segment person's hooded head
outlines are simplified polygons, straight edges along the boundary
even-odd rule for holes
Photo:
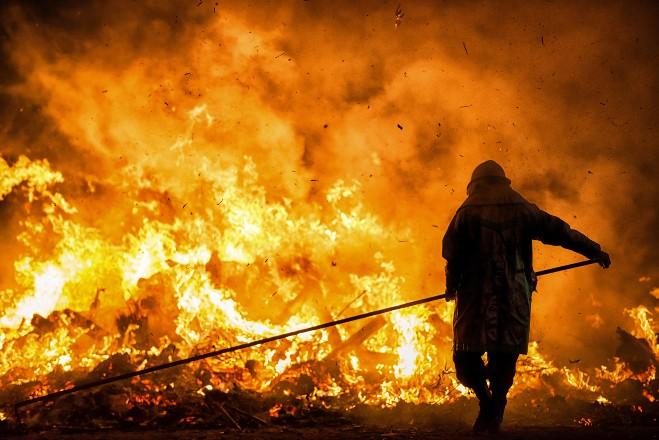
[[[487,160],[476,167],[473,172],[469,183],[467,186],[467,194],[470,195],[478,191],[484,187],[496,185],[510,185],[511,181],[506,177],[504,169],[496,162],[492,160]]]

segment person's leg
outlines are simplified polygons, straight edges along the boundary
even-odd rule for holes
[[[482,359],[483,353],[457,351],[453,353],[453,358],[456,370],[456,375],[459,381],[465,386],[473,390],[479,400],[486,400],[490,398],[490,394],[486,380],[487,379],[485,365]]]
[[[497,431],[502,421],[507,401],[507,394],[512,385],[516,370],[516,362],[519,355],[515,353],[493,352],[488,352],[488,359],[487,372],[490,382],[490,387],[495,415],[495,423],[493,423],[491,430]]]
[[[480,410],[473,428],[475,432],[482,432],[488,429],[494,415],[490,391],[487,385],[486,376],[487,378],[486,369],[482,357],[483,353],[473,352],[463,352],[457,351],[453,353],[453,358],[456,370],[456,375],[459,381],[465,386],[473,390],[479,400]]]

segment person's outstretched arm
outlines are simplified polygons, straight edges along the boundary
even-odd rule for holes
[[[543,243],[563,247],[595,260],[604,268],[608,268],[611,263],[609,255],[601,249],[600,245],[582,233],[571,228],[565,221],[542,210],[535,206],[535,218],[533,234],[533,239],[539,240]]]

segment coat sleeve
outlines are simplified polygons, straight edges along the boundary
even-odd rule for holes
[[[460,234],[460,217],[458,212],[453,218],[448,227],[442,241],[442,255],[445,259],[447,263],[445,268],[446,276],[446,292],[451,294],[456,292],[460,285],[463,269],[463,256],[461,251],[463,247],[461,244],[462,240]]]
[[[546,244],[560,246],[586,256],[588,258],[597,258],[601,252],[600,245],[580,232],[571,228],[565,221],[544,211],[533,205],[534,211],[534,216],[532,238],[540,241]]]

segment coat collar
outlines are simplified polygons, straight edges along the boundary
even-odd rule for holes
[[[530,203],[517,192],[511,188],[509,184],[503,183],[499,184],[484,185],[478,188],[464,201],[459,209],[469,206],[498,205],[517,204],[525,204]]]

